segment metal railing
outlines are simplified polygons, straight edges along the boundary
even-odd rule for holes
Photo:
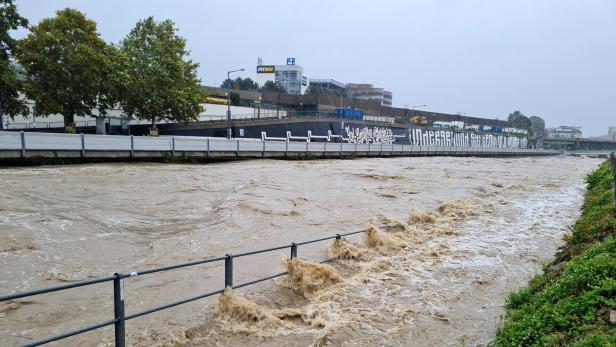
[[[124,347],[126,334],[125,327],[125,322],[132,319],[201,299],[220,294],[228,287],[234,289],[240,288],[266,281],[289,274],[287,271],[234,285],[233,276],[234,271],[233,259],[263,253],[286,249],[290,249],[290,258],[296,258],[299,246],[325,241],[362,233],[367,230],[362,230],[301,242],[295,242],[285,245],[258,250],[203,259],[194,261],[138,271],[124,272],[117,272],[112,275],[97,278],[68,284],[21,292],[0,296],[0,302],[19,299],[68,289],[88,286],[105,282],[113,282],[113,296],[114,318],[101,322],[81,327],[71,331],[29,342],[21,346],[38,346],[112,325],[114,325],[115,347]],[[178,301],[154,307],[138,312],[129,314],[125,314],[124,279],[139,276],[198,265],[224,261],[224,288],[208,292]],[[333,260],[327,258],[319,263],[324,263]]]
[[[318,142],[310,141],[310,137],[302,137],[303,141],[294,141],[287,138],[273,139],[236,138],[232,139],[209,137],[185,136],[162,136],[158,137],[138,136],[44,133],[40,132],[25,132],[0,132],[0,151],[11,151],[13,156],[25,158],[32,152],[37,156],[46,151],[77,152],[83,158],[90,152],[117,152],[132,157],[138,152],[177,155],[175,154],[206,156],[213,152],[224,153],[231,155],[265,156],[266,153],[276,153],[280,155],[292,153],[339,155],[354,153],[365,153],[372,155],[509,155],[558,154],[558,151],[500,147],[437,145],[420,145],[401,142],[397,143],[350,143],[337,139],[328,142],[326,136],[321,136]]]

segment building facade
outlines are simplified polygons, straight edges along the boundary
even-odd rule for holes
[[[361,100],[372,100],[379,101],[382,106],[392,106],[393,96],[392,92],[384,90],[384,88],[375,87],[371,84],[365,84],[347,83],[345,87],[347,97],[354,99]]]
[[[304,71],[303,67],[294,64],[294,59],[289,57],[287,65],[258,65],[256,72],[257,76],[256,81],[259,85],[263,86],[267,81],[271,81],[284,88],[288,94],[297,95],[303,95],[305,92],[309,84],[308,78],[304,75]],[[293,59],[291,64],[289,59]]]
[[[581,127],[569,126],[558,126],[560,127],[548,129],[548,138],[555,139],[574,139],[583,137]]]
[[[315,86],[332,92],[338,95],[345,95],[346,90],[345,88],[345,84],[341,82],[331,79],[310,79],[309,81],[311,86]]]

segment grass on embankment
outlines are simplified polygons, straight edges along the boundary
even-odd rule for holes
[[[587,191],[581,217],[576,223],[572,235],[566,239],[567,243],[558,253],[555,260],[544,269],[544,273],[535,277],[528,286],[510,294],[507,300],[507,310],[503,327],[498,331],[495,342],[497,346],[616,346],[616,322],[610,322],[610,311],[616,310],[616,217],[614,208],[613,173],[610,165],[606,162],[587,177]]]

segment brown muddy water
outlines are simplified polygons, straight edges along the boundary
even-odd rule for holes
[[[330,253],[348,258],[334,261],[325,270],[298,262],[285,262],[288,249],[235,260],[235,283],[275,274],[288,264],[295,276],[227,292],[220,301],[218,296],[127,321],[128,345],[203,346],[215,345],[290,346],[330,345],[367,346],[485,345],[490,342],[499,323],[507,293],[525,284],[553,255],[579,213],[584,191],[583,177],[600,163],[600,159],[552,157],[508,159],[468,158],[401,158],[307,161],[282,161],[260,160],[204,165],[111,164],[0,169],[0,294],[61,284],[105,275],[267,247],[365,229],[369,222],[376,226],[370,241],[354,236],[331,248]],[[0,306],[0,346],[12,346],[113,317],[111,282],[93,286],[33,297]],[[126,279],[125,288],[127,314],[223,287],[223,263],[217,263]],[[112,327],[58,342],[57,346],[105,346],[113,344]],[[299,247],[299,258],[314,261],[328,258],[329,242]]]

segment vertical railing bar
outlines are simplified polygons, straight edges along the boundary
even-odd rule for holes
[[[81,157],[84,158],[85,156],[85,141],[84,134],[82,133],[80,134],[81,146]]]
[[[113,274],[115,277],[113,281],[114,293],[114,316],[116,320],[114,325],[115,339],[115,347],[125,347],[125,323],[124,300],[124,280],[122,275],[118,273]]]
[[[287,140],[285,142],[285,157],[287,157],[288,153],[289,140],[287,137]]]
[[[21,157],[24,158],[25,158],[26,154],[25,137],[25,135],[24,131],[20,131],[21,147]]]
[[[134,139],[133,135],[130,135],[130,154],[131,158],[134,158]]]
[[[225,257],[225,288],[228,287],[233,287],[233,256],[230,254],[226,254]]]
[[[266,140],[263,139],[262,142],[262,157],[265,157],[266,144]]]
[[[290,254],[291,252],[291,259],[296,258],[297,258],[297,245],[294,241],[292,244],[291,242]]]

